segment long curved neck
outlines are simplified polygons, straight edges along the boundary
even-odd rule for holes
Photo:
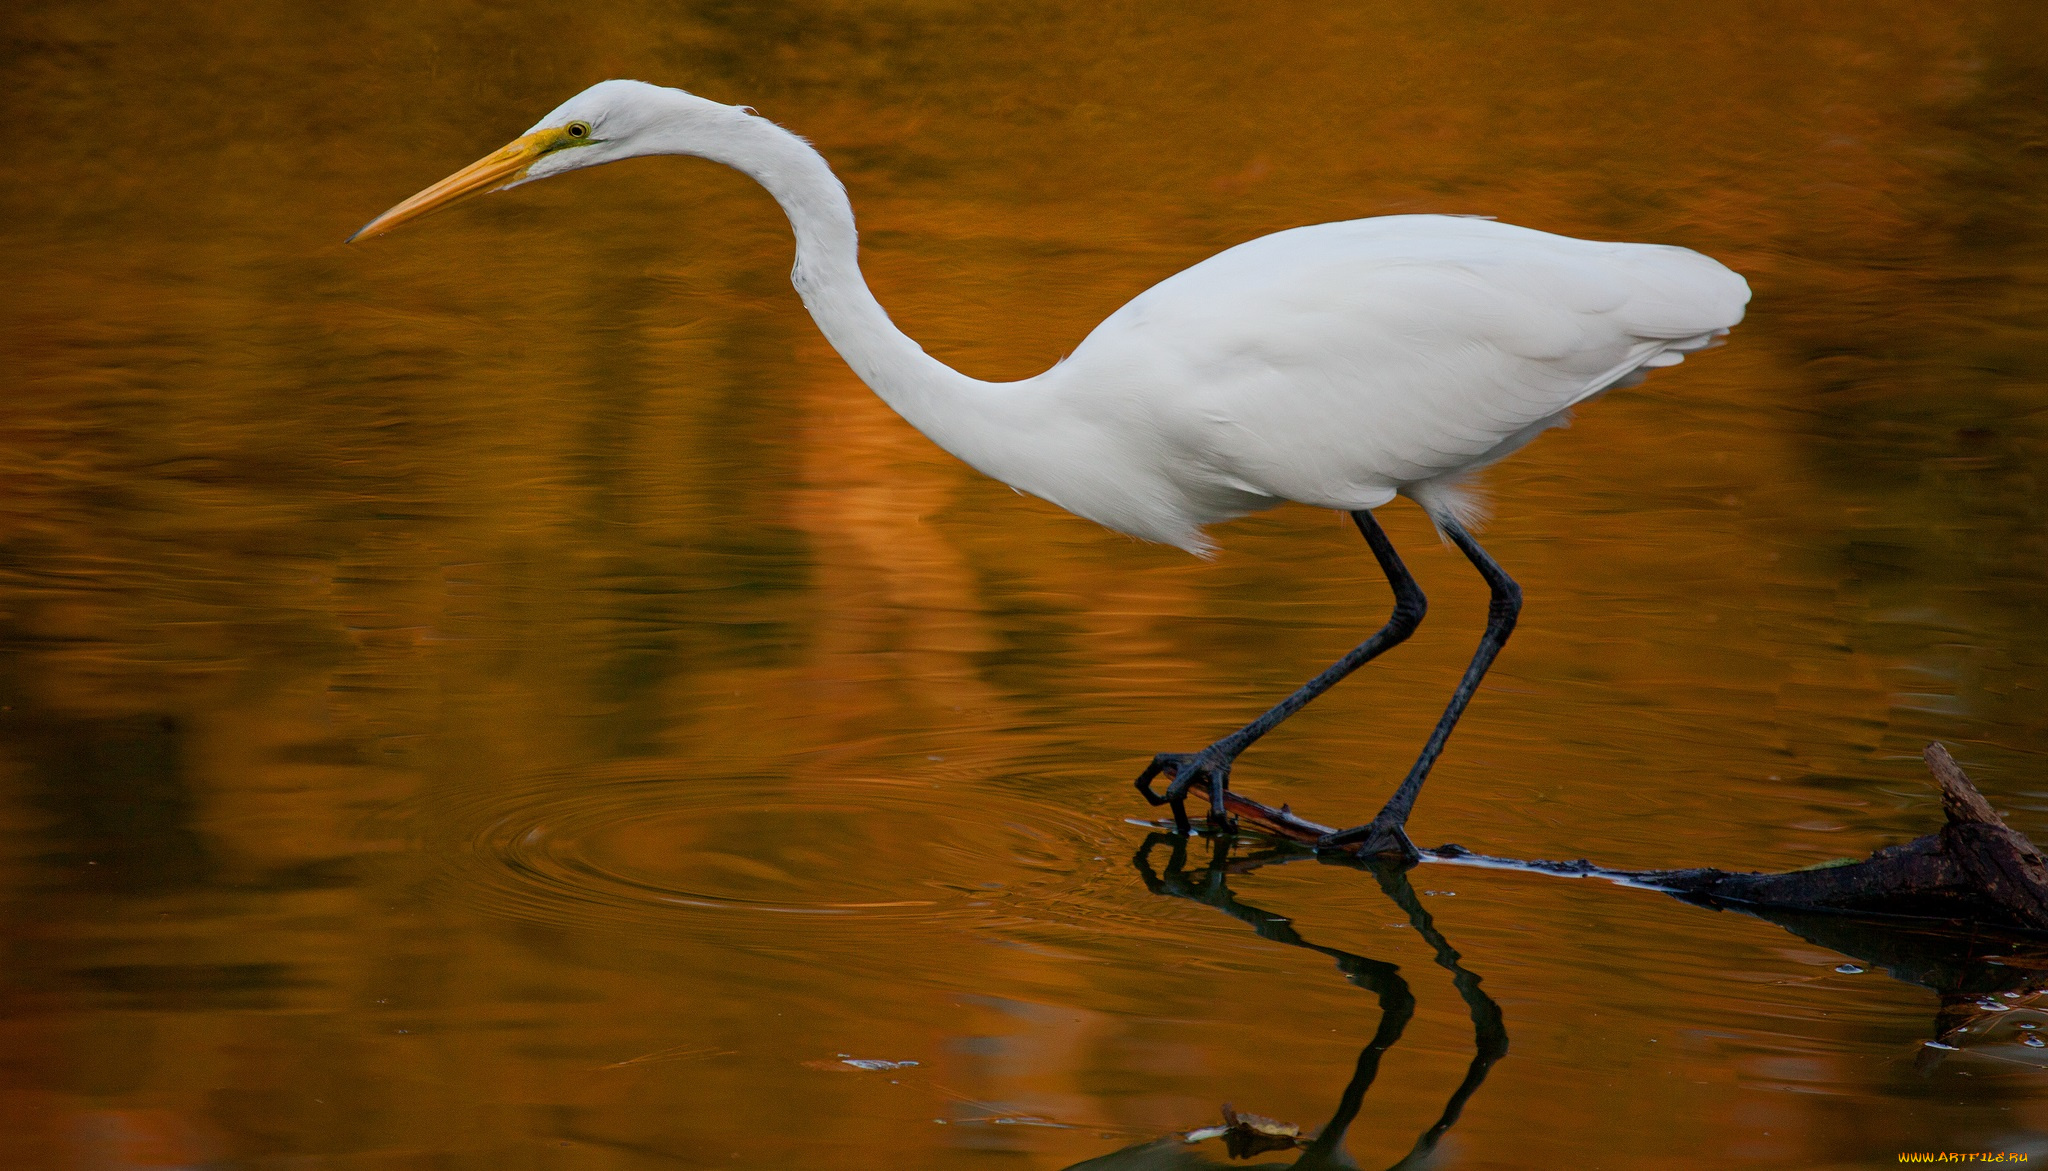
[[[764,119],[749,118],[728,148],[713,157],[755,178],[776,200],[790,220],[796,244],[793,284],[825,337],[863,382],[909,423],[948,451],[985,472],[1003,478],[1002,451],[1017,439],[1013,421],[1001,418],[1010,399],[999,386],[965,376],[931,356],[894,325],[865,282],[859,268],[857,232],[852,208],[843,186],[821,155],[804,140]]]

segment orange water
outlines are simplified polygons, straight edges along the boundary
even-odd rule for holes
[[[881,299],[931,352],[983,378],[1035,373],[1129,295],[1227,244],[1297,223],[1410,210],[1482,213],[1567,234],[1684,243],[1745,272],[1757,298],[1730,346],[1605,400],[1490,475],[1499,515],[1483,539],[1527,590],[1524,620],[1421,800],[1414,834],[1505,855],[1783,869],[1866,852],[1938,824],[1918,748],[1944,739],[2021,830],[2046,835],[2048,239],[2048,29],[2033,4],[963,5],[739,4],[171,6],[107,0],[5,14],[5,412],[0,418],[0,877],[8,912],[0,1035],[0,1163],[46,1167],[1057,1168],[1217,1120],[1222,1102],[1314,1129],[1328,1119],[1382,1011],[1333,953],[1394,965],[1415,1006],[1347,1137],[1361,1165],[1393,1163],[1438,1119],[1475,1056],[1474,1009],[1413,919],[1366,873],[1300,863],[1232,876],[1236,901],[1284,917],[1317,954],[1145,883],[1131,777],[1153,751],[1199,747],[1308,675],[1382,620],[1388,596],[1357,536],[1330,514],[1293,507],[1224,527],[1216,564],[1128,541],[977,478],[888,414],[825,346],[787,286],[788,233],[768,198],[738,175],[683,160],[642,160],[492,197],[361,247],[339,241],[377,211],[494,147],[591,80],[634,75],[746,104],[814,139],[848,182]],[[1815,1168],[1893,1163],[1899,1151],[2048,1150],[2048,1075],[2010,1043],[1926,1060],[1936,997],[1759,921],[1605,885],[1428,864],[1410,876],[1415,900],[1500,1011],[1511,1045],[1436,1149],[1443,1167]],[[1245,791],[1334,823],[1369,815],[1425,736],[1480,629],[1484,587],[1402,503],[1381,514],[1434,602],[1420,635],[1259,745],[1236,774]]]

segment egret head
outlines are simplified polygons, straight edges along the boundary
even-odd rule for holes
[[[608,80],[592,86],[551,111],[519,138],[384,212],[350,237],[351,241],[382,234],[406,222],[472,197],[573,170],[646,154],[716,154],[719,146],[755,117],[747,108],[724,105],[678,90],[630,80]]]

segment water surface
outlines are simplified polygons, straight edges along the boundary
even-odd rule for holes
[[[1344,1141],[1362,1166],[1401,1160],[1480,1071],[1430,1157],[1443,1167],[1856,1167],[1915,1151],[2048,1150],[2048,1084],[2013,1023],[1930,1061],[1936,995],[1768,923],[1605,885],[1430,864],[1396,884],[1344,867],[1270,865],[1212,881],[1203,845],[1172,872],[1127,782],[1153,751],[1197,748],[1321,666],[1382,619],[1388,591],[1341,518],[1293,507],[1225,526],[1215,564],[1126,540],[976,477],[896,420],[825,347],[786,283],[790,242],[771,201],[738,175],[686,160],[641,160],[499,195],[363,247],[339,242],[377,211],[497,145],[591,80],[632,75],[751,105],[814,140],[848,182],[878,295],[929,351],[982,378],[1033,374],[1143,287],[1233,242],[1300,223],[1413,210],[1489,214],[1549,231],[1690,245],[1746,273],[1757,298],[1730,345],[1601,402],[1489,475],[1498,515],[1484,539],[1527,591],[1523,622],[1424,794],[1413,832],[1502,855],[1781,870],[1864,853],[1938,824],[1918,749],[1941,738],[2024,832],[2048,836],[2048,536],[2048,240],[2048,32],[2035,4],[1233,5],[603,5],[545,9],[355,3],[202,9],[90,0],[0,16],[15,134],[0,187],[9,408],[0,428],[0,886],[8,907],[0,1147],[11,1166],[1060,1168],[1218,1120],[1220,1104],[1321,1127],[1397,1018]],[[1337,823],[1370,815],[1427,733],[1482,625],[1484,586],[1400,503],[1381,514],[1434,603],[1420,635],[1258,746],[1237,771],[1245,790]]]

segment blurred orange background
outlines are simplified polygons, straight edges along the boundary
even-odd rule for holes
[[[1374,1002],[1323,964],[1202,907],[1149,895],[1128,864],[1149,815],[1127,784],[1152,752],[1199,748],[1377,627],[1387,588],[1342,518],[1294,507],[1222,527],[1216,564],[1117,537],[975,476],[893,417],[828,350],[787,285],[787,225],[747,179],[695,161],[645,160],[517,189],[355,248],[340,241],[381,209],[498,145],[591,81],[628,75],[751,106],[815,141],[851,190],[877,295],[930,352],[984,379],[1035,374],[1135,292],[1226,245],[1295,224],[1406,211],[1478,213],[1565,234],[1688,245],[1748,275],[1757,297],[1729,346],[1607,399],[1493,472],[1489,547],[1527,591],[1523,623],[1435,773],[1414,833],[1505,855],[1779,870],[1863,853],[1937,824],[1917,750],[1944,739],[2021,830],[2048,833],[2044,497],[2048,27],[2030,4],[738,4],[169,6],[90,0],[0,14],[12,146],[0,164],[8,409],[0,419],[0,838],[8,952],[0,1026],[0,1157],[14,1166],[1056,1167],[1215,1118],[1219,1101],[1310,1124],[1326,1116],[1374,1022]],[[1424,868],[1435,920],[1503,1005],[1514,1046],[1443,1146],[1446,1167],[1826,1167],[2034,1140],[2048,1121],[2033,1069],[1913,1071],[1934,999],[1760,923],[1603,887]],[[1239,786],[1335,824],[1375,810],[1440,711],[1483,621],[1484,587],[1410,506],[1382,513],[1434,604],[1421,633],[1245,756]],[[1297,865],[1232,884],[1325,944],[1402,964],[1422,1003],[1351,1140],[1360,1161],[1392,1162],[1435,1117],[1472,1053],[1467,1012],[1395,909],[1359,874]],[[899,1072],[821,1073],[839,1055],[920,1062]]]

